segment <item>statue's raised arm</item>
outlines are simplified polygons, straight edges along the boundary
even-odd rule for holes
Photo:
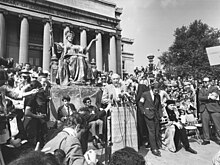
[[[99,38],[94,38],[96,39],[92,39],[89,44],[85,49],[86,54],[90,49],[93,43],[99,40],[97,39]]]

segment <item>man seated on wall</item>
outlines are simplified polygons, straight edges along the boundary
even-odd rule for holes
[[[75,112],[76,112],[76,108],[75,108],[74,104],[70,103],[70,99],[71,100],[69,95],[65,95],[62,97],[63,105],[61,105],[58,109],[57,114],[58,112],[57,120],[58,118],[58,127],[61,126],[64,121],[71,115]]]
[[[91,132],[93,139],[93,144],[97,149],[98,147],[98,143],[105,144],[102,142],[103,134],[103,122],[100,117],[105,115],[105,111],[99,111],[96,107],[91,104],[91,99],[88,97],[86,97],[83,99],[84,107],[80,108],[78,112],[84,116],[89,126],[89,131]],[[98,133],[96,129],[98,125]]]

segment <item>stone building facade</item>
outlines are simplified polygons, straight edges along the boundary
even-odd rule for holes
[[[133,74],[134,72],[134,59],[133,46],[132,46],[134,42],[134,39],[132,39],[123,37],[121,38],[122,54],[122,68],[123,74],[124,76],[128,74]]]
[[[121,39],[120,16],[122,13],[122,8],[117,8],[116,4],[103,0],[0,0],[0,56],[8,58],[11,57],[18,63],[24,63],[28,62],[36,66],[42,66],[44,70],[49,70],[50,66],[50,22],[49,17],[52,16],[52,23],[54,39],[55,42],[64,42],[64,34],[67,29],[72,30],[75,34],[74,43],[86,47],[91,40],[97,37],[98,41],[92,47],[89,53],[89,61],[95,59],[98,70],[103,70],[107,71],[112,70],[120,74],[122,73],[121,64]]]

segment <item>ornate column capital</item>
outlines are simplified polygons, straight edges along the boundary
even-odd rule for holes
[[[5,15],[9,14],[8,13],[8,11],[4,9],[0,9],[0,13],[4,14]]]
[[[63,26],[64,28],[68,26],[69,28],[73,28],[73,25],[72,24],[67,22],[63,22],[62,24],[62,28]]]
[[[121,40],[121,35],[115,35],[115,36],[117,40]]]
[[[83,31],[84,30],[89,31],[91,30],[87,27],[81,26],[80,25],[79,30]]]
[[[112,37],[112,36],[116,37],[117,34],[112,32],[113,33],[109,33],[109,36]]]
[[[47,23],[48,22],[49,24],[50,20],[49,18],[43,18],[42,21],[43,23]]]
[[[97,35],[99,33],[104,34],[104,31],[96,29],[95,32]]]
[[[19,16],[19,18],[24,19],[22,18],[26,18],[30,20],[31,19],[33,18],[31,16],[26,14],[20,13]]]

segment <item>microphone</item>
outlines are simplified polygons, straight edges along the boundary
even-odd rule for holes
[[[135,103],[135,101],[132,96],[131,96],[126,93],[125,92],[124,96],[126,99],[132,103]]]
[[[120,94],[119,93],[118,98],[122,99],[124,97],[122,96],[124,95]]]
[[[113,98],[113,94],[110,95],[110,100],[114,99]]]

